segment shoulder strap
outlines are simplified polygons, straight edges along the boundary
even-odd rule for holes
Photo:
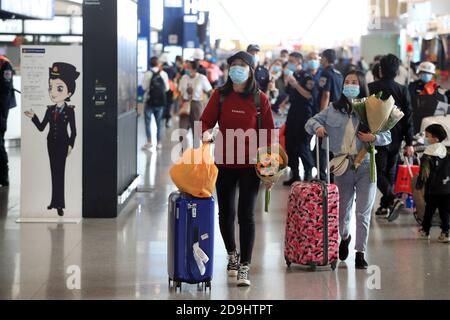
[[[257,113],[257,128],[259,131],[262,127],[262,123],[261,104],[261,98],[260,94],[261,92],[262,91],[258,90],[257,91],[254,95],[254,100]]]

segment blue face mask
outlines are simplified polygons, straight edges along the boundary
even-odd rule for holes
[[[288,63],[287,68],[294,73],[297,71],[297,65],[296,65],[292,63]]]
[[[310,70],[314,70],[319,69],[320,65],[320,64],[319,60],[309,60],[308,63],[308,69]]]
[[[272,67],[272,71],[275,73],[281,72],[282,69],[281,66],[275,65],[273,66]]]
[[[360,92],[360,88],[359,85],[345,85],[343,90],[343,94],[349,99],[354,99],[359,96]]]
[[[189,76],[190,77],[192,73],[191,70],[186,69],[185,71],[185,75]]]
[[[287,76],[291,76],[295,73],[294,72],[288,69],[285,69],[284,71],[284,75]]]
[[[433,75],[431,74],[425,73],[421,75],[421,79],[424,83],[428,83],[429,82],[433,79]]]
[[[249,76],[249,71],[247,68],[240,66],[234,66],[230,68],[229,75],[234,84],[242,84],[246,82],[248,80]]]
[[[424,145],[426,146],[430,146],[431,144],[428,138],[426,136],[424,139]]]

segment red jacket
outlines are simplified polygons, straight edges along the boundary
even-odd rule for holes
[[[204,111],[201,117],[202,127],[203,132],[207,131],[215,127],[218,121],[221,135],[224,139],[216,138],[215,161],[218,166],[222,167],[239,169],[240,168],[250,168],[255,165],[257,145],[257,139],[255,139],[257,130],[257,111],[254,96],[244,97],[237,93],[233,92],[226,96],[222,105],[222,110],[219,119],[219,107],[220,95],[217,89],[213,94]],[[270,104],[266,95],[260,92],[261,107],[261,129],[267,129],[267,138],[263,137],[259,139],[259,147],[270,145],[272,132],[275,127]],[[242,129],[241,133],[247,133],[247,137],[239,138],[235,135],[237,129]],[[234,139],[227,139],[227,130],[230,138],[234,137]],[[253,134],[248,130],[254,129]],[[252,144],[249,137],[252,137]]]

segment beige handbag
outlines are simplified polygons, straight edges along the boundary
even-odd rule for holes
[[[191,101],[184,101],[181,106],[178,115],[181,116],[189,116],[191,111]]]
[[[341,155],[334,158],[330,161],[330,173],[334,175],[335,176],[341,176],[347,171],[349,164],[349,159],[348,159],[346,154],[342,155]]]

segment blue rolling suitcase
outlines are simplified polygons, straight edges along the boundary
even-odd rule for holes
[[[213,272],[214,238],[214,218],[215,202],[213,198],[202,199],[196,198],[184,193],[178,192],[173,192],[169,198],[168,245],[168,264],[169,286],[173,286],[176,290],[181,288],[182,283],[197,284],[203,284],[205,290],[211,290],[211,284]]]

